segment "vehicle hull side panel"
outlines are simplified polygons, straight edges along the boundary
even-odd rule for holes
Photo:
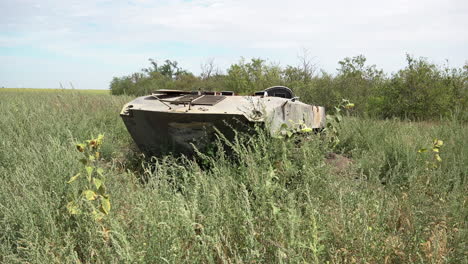
[[[177,113],[159,112],[139,110],[131,110],[130,115],[121,115],[124,122],[133,139],[141,151],[153,155],[176,153],[189,154],[193,153],[193,146],[199,149],[206,147],[209,143],[213,141],[217,130],[231,140],[234,136],[234,130],[241,131],[246,131],[250,129],[254,126],[254,122],[249,122],[243,115],[184,113]]]

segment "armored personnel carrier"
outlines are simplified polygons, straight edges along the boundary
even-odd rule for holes
[[[174,90],[159,90],[150,95],[139,97],[128,103],[124,106],[120,114],[130,134],[141,151],[151,155],[174,153],[190,154],[194,152],[194,147],[201,149],[209,143],[213,141],[216,129],[229,139],[235,135],[234,130],[245,131],[256,124],[265,125],[271,135],[281,134],[286,127],[291,128],[298,125],[312,129],[322,129],[325,125],[325,107],[311,105],[300,102],[289,88],[282,86],[275,86],[248,96],[236,95],[232,92],[203,92],[199,91],[193,92]]]

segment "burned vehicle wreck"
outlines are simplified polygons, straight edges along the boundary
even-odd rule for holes
[[[234,137],[234,130],[245,131],[245,129],[257,125],[265,125],[271,135],[279,134],[285,126],[291,127],[299,125],[312,129],[322,129],[325,125],[325,107],[311,105],[300,102],[289,88],[282,86],[275,86],[248,96],[236,95],[232,92],[207,92],[197,91],[193,92],[174,90],[159,90],[150,95],[139,97],[124,105],[120,114],[127,129],[140,150],[148,155],[156,155],[172,153],[187,154],[193,153],[194,147],[201,149],[214,139],[216,131],[221,132],[228,139]]]

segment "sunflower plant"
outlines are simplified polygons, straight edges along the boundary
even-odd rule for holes
[[[100,154],[100,149],[104,137],[101,133],[97,138],[87,140],[82,143],[76,144],[76,149],[83,155],[80,161],[83,165],[82,171],[73,176],[68,180],[67,184],[78,184],[82,187],[74,195],[75,198],[67,204],[67,210],[72,215],[90,214],[95,220],[100,221],[107,215],[109,214],[111,207],[110,197],[106,190],[105,183],[105,176],[104,169],[99,166]]]

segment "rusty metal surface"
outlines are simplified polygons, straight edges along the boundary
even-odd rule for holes
[[[226,98],[226,96],[210,95],[203,95],[202,97],[198,98],[191,103],[194,105],[208,105],[212,106],[216,104],[222,100]]]
[[[204,114],[191,114],[187,115],[179,113],[170,113],[143,111],[134,111],[132,116],[122,116],[124,122],[133,139],[141,151],[154,155],[172,153],[179,153],[188,154],[193,151],[193,146],[199,149],[203,149],[208,143],[213,141],[215,128],[222,132],[226,137],[232,137],[234,134],[233,128],[237,130],[246,130],[253,125],[244,116],[234,115]]]
[[[186,94],[190,94],[192,93],[188,91],[178,90],[170,90],[160,89],[162,90],[158,90],[153,93],[156,94],[170,94],[177,95]]]
[[[179,97],[175,100],[167,100],[167,102],[170,102],[174,104],[185,104],[190,103],[194,100],[202,96],[200,95],[184,95],[180,97]]]

